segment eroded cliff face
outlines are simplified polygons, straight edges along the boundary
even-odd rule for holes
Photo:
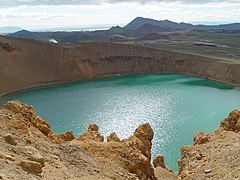
[[[0,85],[0,95],[26,88],[39,86],[52,83],[57,83],[76,80],[94,78],[108,75],[121,74],[154,73],[163,73],[188,74],[216,80],[227,83],[240,84],[240,64],[234,64],[230,62],[221,60],[192,55],[160,50],[132,45],[112,43],[85,43],[78,46],[66,46],[13,38],[0,36]]]

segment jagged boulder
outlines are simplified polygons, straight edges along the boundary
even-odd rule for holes
[[[12,111],[15,114],[20,114],[27,120],[33,121],[35,118],[36,117],[34,108],[32,106],[24,104],[17,100],[12,100],[14,101],[10,101],[2,107],[4,108],[4,109]]]
[[[35,161],[39,163],[40,163],[43,167],[45,163],[45,159],[42,155],[35,147],[31,146],[24,146],[22,150],[23,152],[21,153],[26,154],[24,155],[28,157],[28,160]]]
[[[3,152],[0,151],[0,159],[4,159],[12,161],[13,161],[17,160],[11,155],[8,155]]]
[[[78,137],[78,140],[85,141],[92,140],[102,142],[104,141],[104,137],[98,132],[98,126],[96,124],[93,124],[89,125],[89,126],[87,131],[86,131]]]
[[[67,132],[59,134],[57,134],[53,133],[48,136],[48,137],[56,143],[59,144],[69,141],[73,140],[75,137],[72,131],[67,131]]]
[[[115,132],[112,132],[107,138],[107,142],[115,141],[116,142],[120,142],[120,139]]]
[[[47,136],[53,133],[53,131],[52,131],[49,123],[38,116],[35,116],[33,120],[32,121],[33,125],[37,128],[44,134]]]
[[[137,128],[132,136],[126,141],[128,145],[132,146],[134,148],[138,149],[149,159],[151,159],[151,148],[152,144],[151,142],[153,138],[154,133],[152,128],[149,123],[148,123],[140,125],[138,128]]]
[[[179,170],[179,174],[182,174],[180,173],[184,174],[185,173],[181,173],[185,170],[185,168],[187,165],[189,161],[190,153],[190,152],[192,148],[189,146],[183,146],[181,149],[181,158],[178,162]]]
[[[154,171],[152,167],[150,162],[151,158],[151,143],[153,136],[153,130],[150,125],[151,124],[146,123],[146,124],[141,125],[135,130],[134,134],[127,139],[121,141],[113,132],[108,138],[108,142],[103,142],[103,136],[97,131],[93,131],[97,128],[92,129],[93,126],[90,128],[76,139],[70,142],[73,144],[78,144],[86,150],[91,154],[98,157],[102,157],[107,161],[113,162],[119,166],[123,167],[125,169],[129,172],[135,174],[142,179],[155,179]]]
[[[197,145],[198,143],[198,145],[207,143],[208,141],[209,143],[209,135],[204,133],[205,132],[197,132],[194,137],[194,145]]]
[[[238,132],[240,131],[240,110],[232,110],[234,111],[230,112],[229,116],[222,121],[221,120],[220,127],[221,127],[225,130],[229,131]]]
[[[88,130],[91,131],[98,131],[98,126],[95,124],[91,124],[88,126]]]
[[[9,134],[6,134],[3,136],[6,143],[7,142],[8,144],[15,145],[16,147],[17,143],[17,142],[15,138],[12,134],[8,133]]]
[[[70,141],[74,139],[75,138],[74,135],[72,131],[67,131],[67,132],[59,134],[59,136],[60,136],[62,140],[66,141]]]
[[[47,136],[52,133],[52,130],[45,125],[40,124],[36,123],[34,123],[34,126],[38,129],[45,135]]]
[[[39,162],[27,160],[24,160],[20,161],[20,166],[27,171],[31,173],[39,174],[42,173],[42,166]]]
[[[64,142],[73,140],[75,138],[73,133],[72,131],[68,131],[64,133],[60,134],[55,134],[52,130],[49,123],[38,116],[37,117],[33,107],[23,103],[17,100],[12,100],[14,101],[10,101],[6,104],[5,104],[3,108],[6,110],[10,111],[15,115],[23,117],[26,121],[25,120],[25,125],[23,129],[27,130],[29,126],[33,126],[35,127],[42,133],[56,143],[61,144],[59,143],[64,143]]]
[[[127,146],[131,147],[140,151],[140,154],[137,153],[130,156],[129,159],[131,159],[130,163],[127,168],[129,171],[134,173],[138,175],[139,177],[147,179],[147,178],[151,179],[155,179],[154,171],[152,167],[150,162],[151,160],[151,148],[152,144],[151,142],[153,138],[154,134],[153,130],[149,123],[145,123],[145,124],[140,125],[135,131],[133,135],[128,139],[124,140],[124,142]]]
[[[153,164],[155,168],[158,167],[166,168],[164,161],[164,157],[161,155],[158,156],[153,159]]]

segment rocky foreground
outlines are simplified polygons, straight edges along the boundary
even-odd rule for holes
[[[71,131],[61,134],[55,134],[51,129],[49,124],[44,120],[37,116],[32,106],[29,106],[18,101],[10,101],[0,109],[0,179],[164,179],[168,180],[179,179],[240,179],[240,111],[236,110],[230,113],[229,117],[222,121],[220,129],[211,134],[197,133],[195,137],[193,146],[182,147],[181,151],[182,156],[179,162],[179,175],[175,174],[165,166],[163,156],[155,157],[151,165],[151,143],[154,134],[153,130],[149,124],[144,124],[138,127],[133,134],[128,139],[120,140],[115,133],[110,134],[105,143],[103,136],[99,133],[97,125],[89,125],[88,129],[76,139]]]

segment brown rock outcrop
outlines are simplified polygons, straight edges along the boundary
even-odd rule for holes
[[[151,142],[153,138],[154,133],[152,127],[147,123],[139,126],[135,131],[133,135],[128,138],[130,139],[123,140],[124,144],[125,144],[129,147],[140,150],[140,155],[136,156],[138,154],[131,154],[130,158],[131,162],[127,167],[128,170],[138,175],[138,177],[142,178],[146,178],[155,179],[155,177],[153,169],[150,162],[151,160],[151,146],[152,146]]]
[[[17,141],[16,140],[14,136],[13,138],[13,135],[9,133],[7,134],[6,134],[3,136],[6,142],[12,145],[17,145]]]
[[[51,133],[48,137],[53,141],[58,144],[64,143],[64,142],[73,140],[75,138],[73,132],[71,131],[67,131],[67,132],[59,134]]]
[[[0,159],[4,159],[12,161],[15,161],[15,159],[12,155],[8,155],[0,151]]]
[[[116,142],[120,142],[120,139],[115,132],[112,132],[107,138],[107,142],[114,141]]]
[[[153,159],[154,172],[156,177],[158,178],[156,179],[172,180],[177,180],[177,175],[171,170],[167,168],[164,162],[164,157],[161,155],[159,155]]]
[[[230,112],[229,116],[227,118],[222,121],[221,122],[220,127],[221,127],[225,130],[229,131],[238,132],[240,131],[240,111],[238,110],[232,110],[234,111]]]
[[[27,159],[31,161],[35,161],[39,163],[43,166],[45,165],[45,159],[41,153],[35,148],[32,146],[24,146],[22,149],[22,154],[24,154],[27,158]]]
[[[106,161],[114,164],[114,166],[118,166],[122,167],[131,173],[136,174],[139,178],[144,179],[155,179],[154,172],[150,162],[151,158],[151,143],[153,136],[153,130],[149,124],[142,124],[135,130],[134,134],[127,139],[121,141],[115,140],[107,142],[103,142],[103,138],[98,131],[93,131],[92,128],[88,128],[88,130],[81,135],[75,140],[71,141],[71,144],[76,144],[81,146],[91,154],[97,157],[103,157]],[[115,139],[116,137],[112,138]]]
[[[149,159],[151,159],[151,146],[152,146],[151,142],[153,138],[154,133],[152,127],[151,128],[150,124],[146,123],[139,126],[135,131],[133,135],[129,139],[125,141],[125,143],[134,148],[136,148],[140,150],[143,154],[144,155]]]
[[[157,168],[154,168],[154,172],[156,177],[157,177],[158,180],[177,180],[178,178],[177,174],[173,173],[174,172],[169,171],[169,169],[159,167],[155,167]]]
[[[47,136],[51,134],[52,133],[51,128],[48,122],[42,119],[38,116],[37,115],[34,119],[33,123],[35,127],[39,129],[41,132]]]
[[[239,117],[239,110],[233,110],[226,119],[221,122],[221,128],[211,134],[207,135],[201,132],[196,134],[194,140],[194,146],[181,147],[181,158],[178,163],[179,165],[179,174],[178,179],[182,179],[186,180],[191,179],[239,179],[240,175],[239,166],[240,168],[240,158],[239,154],[240,136],[236,127]]]
[[[9,110],[15,114],[19,114],[23,116],[25,118],[31,122],[34,121],[35,117],[36,117],[35,112],[35,111],[32,106],[24,104],[17,100],[13,100],[15,101],[10,101],[6,104],[3,107],[3,109]]]
[[[204,133],[205,132],[197,132],[194,137],[194,145],[200,144],[204,144],[208,142],[209,142],[209,135]]]
[[[20,166],[27,170],[28,172],[33,173],[39,174],[42,173],[42,166],[39,162],[26,160],[22,160],[20,163]]]
[[[77,138],[78,140],[85,141],[92,140],[102,142],[104,141],[104,137],[98,132],[98,126],[96,124],[93,124],[89,125],[89,126],[87,131],[86,131]]]
[[[98,131],[98,126],[95,124],[90,124],[88,128],[89,131]]]
[[[2,108],[0,108],[0,177],[6,179],[41,179],[45,180],[54,179],[120,179],[137,179],[136,175],[129,172],[122,166],[112,166],[111,162],[104,159],[99,159],[90,155],[80,145],[72,145],[67,142],[75,138],[72,131],[57,135],[53,133],[48,123],[35,115],[35,111],[32,107],[17,101],[10,101]],[[10,137],[17,140],[17,144],[13,146],[5,141],[4,137],[9,136],[11,133]],[[43,130],[39,128],[39,124],[43,125],[51,130],[50,134],[46,135]],[[91,126],[89,131],[96,130],[96,126]],[[100,142],[95,140],[91,140],[95,142]],[[112,152],[114,156],[115,151]]]
[[[150,124],[145,124],[141,125],[135,130],[134,134],[127,139],[118,141],[114,133],[110,137],[109,142],[103,142],[103,136],[99,133],[97,125],[90,125],[87,131],[75,139],[72,132],[57,135],[52,132],[47,136],[36,124],[40,124],[50,128],[49,124],[35,115],[33,108],[18,101],[11,101],[0,109],[0,176],[9,179],[29,179],[33,178],[38,179],[40,174],[42,179],[53,179],[58,176],[61,179],[130,179],[156,179],[156,177],[162,179],[175,180],[177,176],[165,167],[162,155],[155,159],[153,163],[156,168],[153,169],[150,162],[151,158],[151,142],[154,134]],[[179,161],[179,172],[178,179],[239,179],[240,175],[239,171],[240,163],[239,149],[240,139],[240,135],[237,128],[239,117],[239,111],[235,109],[221,124],[221,128],[211,134],[197,133],[194,139],[194,145],[180,148],[182,157]],[[17,140],[17,144],[13,146],[3,137],[11,137],[12,141]]]
[[[164,161],[164,157],[161,155],[158,156],[153,159],[153,165],[155,168],[158,167],[166,168]]]
[[[28,132],[27,127],[29,127],[31,125],[35,126],[35,127],[45,135],[51,137],[49,138],[55,142],[55,143],[59,143],[59,144],[64,142],[73,140],[74,139],[74,135],[72,131],[68,131],[64,133],[60,134],[56,134],[52,131],[50,126],[48,122],[42,119],[38,116],[37,117],[33,107],[20,102],[21,101],[16,100],[14,101],[10,101],[6,104],[4,105],[3,109],[11,111],[15,116],[19,116],[24,118],[25,122],[25,128],[21,128],[24,129]],[[17,128],[18,125],[16,123],[15,126],[12,128]],[[13,138],[8,137],[9,141]],[[11,119],[13,115],[11,115],[10,118]]]

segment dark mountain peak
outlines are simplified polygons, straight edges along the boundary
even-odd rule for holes
[[[31,31],[25,30],[24,29],[16,32],[14,33],[29,33]]]
[[[18,31],[14,33],[8,34],[11,35],[17,35],[30,34],[31,32],[27,30],[21,30],[19,31]]]
[[[124,32],[126,30],[119,26],[114,26],[112,27],[108,30],[108,33],[113,34],[120,34]]]
[[[157,25],[158,23],[158,21],[153,19],[140,17],[137,17],[124,27],[124,29],[133,30],[135,30],[140,27],[144,25],[145,24],[150,24]]]
[[[122,30],[123,28],[117,25],[118,26],[113,26],[108,30]]]
[[[136,20],[147,19],[142,17],[137,17],[133,20]]]
[[[35,32],[31,32],[26,30],[20,30],[20,31],[13,33],[7,35],[10,36],[20,38],[32,38],[34,33]]]
[[[173,22],[169,20],[160,20],[160,21],[148,18],[138,17],[137,17],[127,25],[123,28],[131,30],[135,30],[144,25],[145,24],[150,24],[161,27],[161,28],[168,29],[190,29],[194,26],[191,24],[183,23],[179,23]]]
[[[132,30],[136,30],[142,26],[146,24],[150,24],[156,26],[166,29],[179,30],[194,30],[192,29],[201,30],[215,30],[230,31],[239,32],[240,30],[240,23],[225,24],[215,25],[193,25],[190,23],[181,22],[181,23],[174,22],[167,19],[165,20],[156,20],[148,18],[138,17],[137,17],[124,27],[124,29]]]
[[[167,19],[166,19],[161,22],[171,22],[171,23],[173,22]]]
[[[154,19],[142,17],[137,17],[132,21],[145,20],[154,20]]]

